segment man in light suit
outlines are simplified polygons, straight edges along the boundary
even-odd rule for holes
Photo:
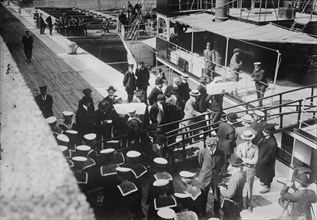
[[[184,120],[184,125],[187,126],[188,126],[200,120],[200,117],[194,118],[194,119],[192,118],[198,116],[202,115],[199,111],[198,105],[198,101],[200,94],[201,93],[197,90],[192,90],[190,93],[190,97],[187,101],[185,105],[184,112],[185,114],[183,120],[188,119],[190,119],[185,121]],[[198,125],[191,126],[190,129],[191,130],[199,127],[199,123]],[[198,133],[198,131],[195,131],[195,133]]]
[[[238,156],[234,154],[232,154],[230,159],[229,160],[230,165],[231,163],[232,169],[232,175],[229,180],[227,188],[222,185],[220,185],[220,192],[224,199],[223,208],[222,206],[223,216],[222,220],[239,220],[241,219],[240,214],[240,212],[243,208],[243,190],[246,180],[246,175],[244,170],[243,169],[243,160]]]
[[[133,64],[129,64],[129,66],[128,70],[124,75],[123,86],[124,86],[127,93],[127,102],[130,103],[132,102],[135,89],[136,89],[136,80],[135,76],[133,72]]]
[[[216,216],[218,216],[220,207],[220,192],[218,186],[218,184],[222,181],[221,170],[225,162],[225,155],[221,150],[217,149],[218,145],[218,137],[207,137],[206,142],[206,148],[200,150],[198,154],[198,161],[200,165],[201,169],[197,180],[201,186],[202,190],[201,199],[201,205],[200,216],[204,215],[206,211],[206,207],[209,189],[211,187],[214,193],[214,204],[213,211]]]
[[[220,142],[219,149],[221,150],[225,153],[226,159],[226,165],[224,168],[223,172],[226,172],[226,170],[228,166],[229,165],[227,161],[230,157],[234,150],[235,144],[235,129],[233,126],[233,122],[234,124],[237,120],[237,114],[235,113],[229,113],[227,116],[227,122],[221,122],[219,126],[217,135],[219,138],[219,144]]]
[[[249,212],[253,212],[253,207],[251,206],[252,198],[253,185],[255,176],[255,164],[257,163],[259,150],[258,147],[251,142],[255,135],[251,130],[245,130],[241,136],[241,139],[245,141],[237,146],[237,154],[244,162],[246,166],[245,168],[246,172],[246,178],[247,184],[246,182],[247,191],[246,202]]]

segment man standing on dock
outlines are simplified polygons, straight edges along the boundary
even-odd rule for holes
[[[26,35],[27,36],[23,36],[22,41],[22,42],[24,46],[24,48],[26,59],[29,62],[31,62],[32,55],[33,43],[33,37],[29,35],[29,30],[27,30],[25,31]]]
[[[147,87],[149,86],[149,82],[150,76],[148,68],[144,66],[144,62],[140,62],[140,67],[136,70],[136,74],[135,74],[137,78],[136,83],[137,87],[142,90],[145,91],[145,97],[147,97]]]
[[[259,99],[264,97],[264,95],[265,91],[268,86],[268,83],[266,79],[266,75],[264,70],[263,70],[261,66],[261,62],[255,62],[254,65],[254,70],[251,75],[252,80],[255,82],[255,86],[258,100]],[[258,107],[262,107],[263,105],[263,100],[259,100],[259,104]]]
[[[136,89],[136,80],[135,76],[133,72],[133,64],[129,64],[128,70],[124,75],[124,77],[123,84],[126,90],[128,96],[127,98],[127,102],[130,103],[132,102],[135,89]]]

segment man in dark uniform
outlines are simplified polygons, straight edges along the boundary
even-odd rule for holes
[[[94,132],[95,128],[94,127],[94,111],[90,111],[89,109],[91,105],[91,101],[88,97],[84,97],[81,101],[82,104],[81,104],[76,112],[76,121],[77,129],[79,133],[79,138],[82,138],[85,134]]]
[[[269,192],[270,190],[270,186],[274,176],[275,176],[275,163],[277,147],[277,143],[275,138],[273,134],[276,131],[274,127],[274,124],[266,124],[263,128],[263,136],[256,146],[257,145],[259,149],[259,152],[258,161],[255,168],[255,173],[258,178],[263,186],[263,190],[260,191],[261,195]]]
[[[42,16],[42,13],[40,13],[40,18],[39,16],[40,24],[40,34],[44,34],[46,25],[44,20]]]
[[[32,57],[33,41],[33,37],[29,35],[29,30],[27,30],[25,31],[26,35],[27,36],[23,36],[22,41],[22,42],[24,46],[24,50],[26,58],[27,61],[31,62]]]
[[[127,98],[127,102],[130,103],[132,102],[135,89],[136,89],[136,80],[135,76],[133,72],[133,64],[129,64],[128,70],[124,75],[123,86],[124,86],[128,96]]]
[[[153,105],[150,110],[150,117],[152,124],[156,125],[157,126],[162,125],[167,122],[166,121],[167,107],[167,106],[165,102],[165,97],[163,94],[159,94],[157,98],[157,102],[153,104]],[[165,129],[159,128],[158,132],[161,133],[165,133],[164,130]]]
[[[39,107],[42,112],[42,113],[45,118],[49,117],[53,115],[52,104],[53,106],[53,100],[52,96],[47,94],[47,86],[41,86],[40,88],[39,86],[40,92],[42,94],[37,95],[35,98],[35,100]]]
[[[254,70],[251,75],[252,80],[255,82],[256,91],[257,95],[257,99],[265,97],[264,96],[265,91],[268,86],[268,83],[266,79],[266,74],[264,70],[263,70],[261,66],[261,62],[255,62],[254,65]],[[262,107],[263,105],[263,100],[259,100],[259,104],[258,107]]]
[[[143,89],[141,90],[145,91],[145,95],[147,98],[147,87],[149,86],[149,82],[150,76],[148,68],[144,66],[144,62],[140,62],[140,68],[137,69],[135,74],[137,78],[136,80],[136,84],[138,89]]]
[[[79,101],[78,108],[83,105],[83,101],[85,98],[85,101],[89,100],[90,104],[88,110],[93,112],[94,110],[95,112],[94,103],[91,95],[92,91],[90,88],[87,88],[83,90],[84,97]]]
[[[179,88],[181,100],[183,100],[183,103],[181,103],[182,105],[180,106],[183,111],[186,102],[189,98],[190,97],[189,92],[192,90],[189,88],[188,79],[189,78],[188,74],[185,74],[181,76],[182,81],[181,82],[179,86]]]
[[[51,36],[52,34],[52,29],[53,27],[52,20],[51,16],[49,16],[46,18],[46,22],[47,22],[50,34]]]
[[[152,105],[157,102],[157,97],[159,94],[163,94],[162,89],[163,85],[163,81],[159,78],[158,77],[155,81],[155,86],[152,90],[148,97],[149,103],[151,105]]]
[[[38,10],[36,8],[33,16],[33,18],[37,28],[39,28],[40,27],[38,22],[39,16]]]

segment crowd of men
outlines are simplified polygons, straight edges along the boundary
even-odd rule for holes
[[[266,123],[264,112],[256,110],[250,114],[243,115],[240,122],[236,113],[229,113],[225,119],[215,128],[215,132],[209,133],[205,141],[206,146],[198,152],[198,162],[200,166],[200,172],[196,173],[191,170],[185,170],[179,173],[181,180],[173,177],[168,171],[168,165],[173,162],[170,157],[172,149],[168,149],[168,144],[175,141],[177,131],[171,132],[179,127],[179,120],[184,119],[190,130],[202,125],[193,124],[203,118],[194,119],[195,116],[203,116],[208,111],[212,112],[211,117],[212,124],[220,121],[222,113],[222,104],[223,94],[213,95],[207,94],[206,86],[208,82],[207,77],[201,77],[199,87],[191,90],[188,84],[188,75],[177,77],[162,91],[164,74],[159,74],[155,81],[155,86],[148,96],[149,76],[149,70],[141,63],[134,73],[132,64],[125,74],[123,83],[128,95],[128,103],[144,103],[146,107],[143,115],[136,115],[136,107],[128,108],[126,115],[118,115],[114,106],[123,100],[115,95],[116,90],[111,85],[108,89],[108,95],[97,104],[99,108],[95,109],[91,88],[83,90],[84,96],[79,102],[74,122],[74,113],[69,111],[63,111],[63,121],[58,124],[52,110],[53,101],[52,96],[48,95],[46,86],[40,87],[40,93],[35,99],[52,130],[75,176],[80,187],[94,207],[109,211],[114,210],[128,214],[134,219],[143,219],[146,215],[148,219],[197,219],[206,215],[206,209],[208,201],[208,194],[212,189],[213,201],[212,213],[214,217],[226,219],[240,219],[240,210],[245,209],[253,212],[252,201],[254,177],[258,177],[263,188],[259,193],[264,194],[269,193],[275,172],[275,164],[277,145],[274,135],[275,131],[274,124]],[[308,205],[317,201],[316,195],[309,190],[309,201],[299,212],[311,217]],[[307,179],[303,173],[299,178],[303,187],[310,185]],[[284,188],[281,193],[284,199],[294,198]],[[247,193],[246,204],[243,204],[243,190],[245,186]],[[145,198],[147,210],[142,209],[142,202]],[[224,201],[221,206],[220,197]],[[161,126],[168,122],[168,126]]]

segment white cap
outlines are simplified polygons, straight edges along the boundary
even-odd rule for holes
[[[188,198],[191,196],[189,194],[183,193],[175,193],[175,195],[174,193],[175,197],[180,198]]]
[[[63,145],[59,145],[59,147],[62,151],[62,152],[68,149],[67,147]]]
[[[135,113],[136,112],[136,108],[132,106],[131,106],[127,108],[127,112],[130,113]]]
[[[188,172],[190,171],[182,171],[178,174],[182,177],[185,178],[193,178],[196,174],[197,173]]]
[[[46,118],[46,122],[49,124],[55,123],[57,120],[58,119],[54,116],[53,116]]]
[[[78,161],[83,162],[87,161],[87,158],[82,156],[74,156],[76,157],[72,157],[73,162],[74,161]]]
[[[187,79],[189,78],[189,75],[188,74],[184,74],[180,77]]]
[[[121,172],[128,172],[132,169],[125,167],[118,167],[117,166],[116,171]]]
[[[160,187],[161,186],[165,186],[170,182],[168,180],[164,179],[157,179],[159,180],[155,180],[153,183],[153,186]]]
[[[68,111],[64,111],[62,112],[63,116],[67,116],[65,117],[69,116],[72,116],[73,114],[73,112]]]
[[[91,147],[90,147],[86,145],[79,145],[75,148],[81,151],[87,151],[91,150]]]
[[[265,116],[264,112],[258,110],[254,110],[254,114],[259,115],[257,116],[264,117]]]
[[[106,148],[108,149],[104,149],[99,152],[102,154],[107,154],[112,153],[116,150],[113,148]]]
[[[57,139],[60,141],[69,143],[68,142],[70,141],[68,137],[67,136],[63,134],[59,134],[58,136],[57,134]]]
[[[157,164],[165,165],[169,162],[164,158],[158,157],[156,158],[154,158],[153,161]]]
[[[141,156],[141,153],[140,152],[131,150],[132,151],[128,151],[126,154],[127,157],[131,158],[135,158]]]
[[[261,65],[261,62],[254,62],[254,65]]]
[[[164,219],[171,219],[175,218],[176,215],[174,210],[170,208],[162,208],[158,210],[157,213],[158,216]]]
[[[73,130],[66,130],[65,133],[71,134],[75,134],[73,135],[78,134],[78,131],[74,130]]]
[[[96,134],[94,133],[91,133],[84,135],[84,137],[86,140],[90,140],[90,141],[95,139],[96,138]]]

